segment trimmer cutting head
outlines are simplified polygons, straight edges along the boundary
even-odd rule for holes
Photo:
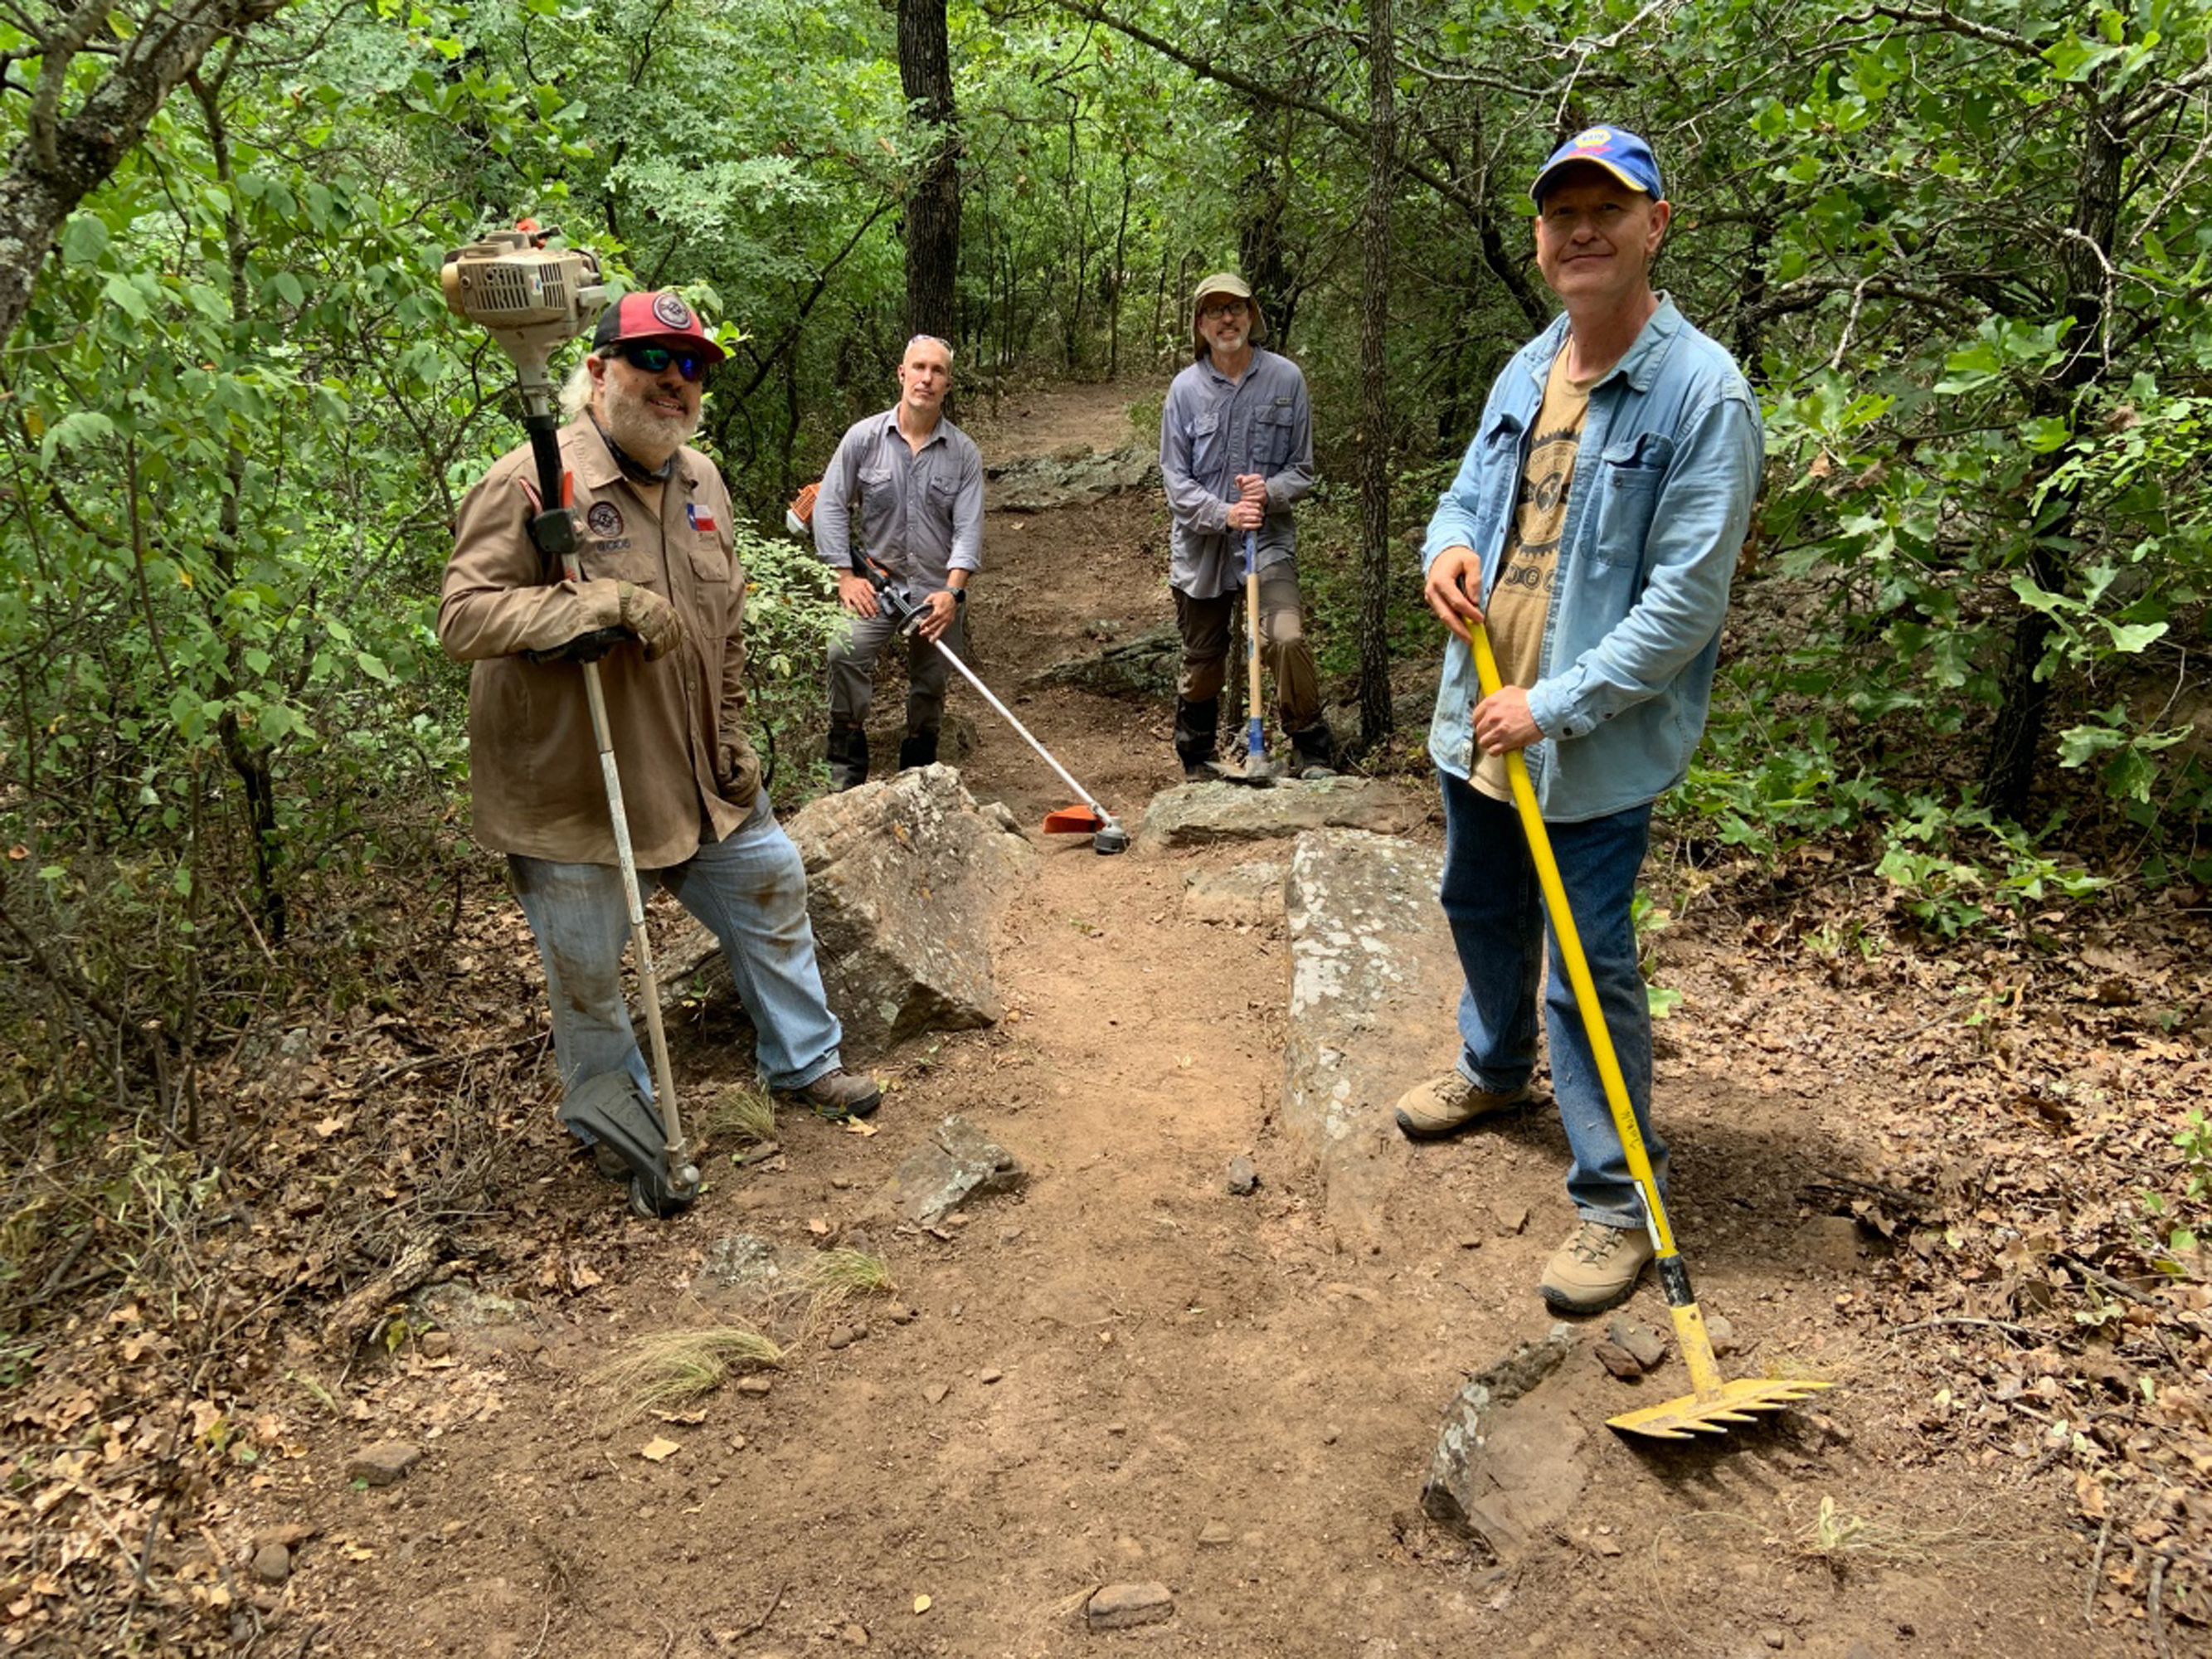
[[[1081,805],[1057,810],[1046,815],[1042,826],[1044,834],[1091,834],[1094,851],[1104,856],[1127,851],[1131,840],[1115,816],[1092,805]]]
[[[645,1218],[665,1218],[689,1207],[697,1196],[701,1182],[697,1170],[688,1164],[671,1174],[660,1118],[629,1074],[617,1071],[586,1079],[567,1095],[557,1111],[561,1122],[585,1138],[613,1149],[631,1170],[631,1211]]]

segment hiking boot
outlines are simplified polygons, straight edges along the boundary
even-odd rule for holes
[[[1550,1258],[1539,1285],[1543,1299],[1553,1311],[1562,1314],[1592,1315],[1613,1307],[1630,1297],[1644,1267],[1653,1260],[1655,1253],[1648,1231],[1641,1228],[1623,1229],[1583,1218],[1574,1235]]]
[[[868,740],[864,727],[833,720],[825,742],[825,757],[829,764],[832,790],[842,791],[854,787],[867,781],[870,763]]]
[[[938,757],[939,732],[936,730],[909,733],[902,738],[898,753],[898,767],[902,770],[925,767],[935,763]]]
[[[1437,1139],[1455,1135],[1485,1117],[1519,1106],[1530,1099],[1528,1085],[1506,1093],[1494,1093],[1479,1088],[1455,1070],[1406,1091],[1397,1102],[1395,1115],[1398,1128],[1410,1139]]]
[[[810,1108],[819,1118],[833,1122],[872,1115],[881,1103],[882,1089],[872,1078],[836,1067],[798,1089],[783,1091],[787,1097]]]
[[[1305,730],[1290,734],[1292,749],[1291,774],[1306,781],[1336,775],[1336,751],[1333,734],[1324,721]]]
[[[1177,702],[1174,731],[1174,745],[1186,782],[1211,781],[1215,775],[1208,766],[1214,755],[1218,735],[1218,697],[1200,702]]]

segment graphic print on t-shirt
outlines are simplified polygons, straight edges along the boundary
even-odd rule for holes
[[[1552,362],[1516,497],[1513,524],[1499,574],[1486,609],[1486,620],[1504,684],[1528,688],[1539,678],[1543,632],[1548,614],[1571,477],[1588,406],[1589,385],[1576,383],[1566,373],[1564,345]],[[1503,757],[1479,755],[1471,781],[1481,793],[1501,800],[1510,799]]]

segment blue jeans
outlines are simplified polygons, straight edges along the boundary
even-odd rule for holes
[[[641,890],[648,894],[656,880],[716,935],[756,1031],[756,1067],[772,1088],[796,1090],[840,1066],[841,1024],[828,1008],[806,908],[806,885],[802,857],[776,821],[763,791],[746,823],[720,842],[704,841],[691,859],[670,869],[640,872]],[[508,856],[511,884],[538,942],[548,985],[557,1061],[564,1090],[609,1072],[627,1071],[649,1100],[655,1097],[648,1066],[634,1032],[620,975],[629,921],[618,866]]]
[[[1446,853],[1440,897],[1465,978],[1458,1016],[1462,1075],[1488,1092],[1511,1092],[1528,1083],[1536,1060],[1535,1006],[1539,973],[1548,954],[1550,975],[1544,1007],[1553,1091],[1571,1149],[1568,1193],[1583,1218],[1617,1227],[1644,1228],[1644,1214],[1564,964],[1544,923],[1541,893],[1516,809],[1484,795],[1457,777],[1439,772],[1446,822]],[[1648,842],[1651,806],[1647,803],[1596,820],[1547,824],[1555,859],[1642,1136],[1664,1198],[1668,1152],[1650,1125],[1651,1043],[1648,1000],[1639,968],[1630,905]]]

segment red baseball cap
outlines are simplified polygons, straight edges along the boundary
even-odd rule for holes
[[[617,344],[632,341],[653,341],[689,345],[699,350],[710,366],[721,362],[727,354],[707,332],[696,313],[675,293],[668,291],[641,291],[628,294],[602,313],[592,337],[592,349],[599,354]]]

